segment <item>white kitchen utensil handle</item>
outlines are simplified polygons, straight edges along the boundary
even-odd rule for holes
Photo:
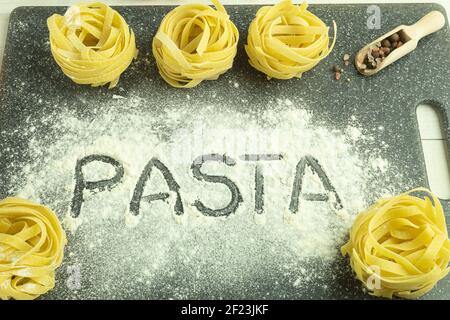
[[[441,12],[437,11],[432,11],[426,15],[417,22],[409,27],[410,33],[414,35],[415,40],[419,40],[424,37],[439,30],[444,26],[446,21],[444,16]]]

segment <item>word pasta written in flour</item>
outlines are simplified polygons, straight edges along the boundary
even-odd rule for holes
[[[84,199],[84,191],[99,192],[112,189],[120,183],[125,173],[123,165],[117,160],[109,156],[104,155],[92,154],[78,160],[75,167],[75,187],[70,209],[72,217],[76,218],[80,215]],[[184,214],[184,208],[181,189],[175,178],[167,166],[157,158],[152,158],[144,167],[135,186],[130,203],[129,209],[131,213],[136,216],[140,214],[140,207],[143,200],[149,203],[156,201],[164,201],[175,196],[173,211],[175,215],[180,216]],[[317,159],[309,155],[301,157],[296,166],[289,206],[289,211],[293,214],[297,213],[301,199],[308,201],[318,201],[331,202],[334,210],[339,210],[343,208],[341,200],[330,180]],[[208,154],[196,157],[190,168],[194,179],[208,183],[221,184],[227,187],[231,195],[231,199],[227,205],[221,208],[209,208],[198,199],[192,205],[203,215],[213,217],[226,217],[236,212],[239,206],[244,201],[237,184],[228,177],[221,175],[213,175],[202,172],[202,166],[208,162],[219,162],[231,167],[236,165],[236,160],[229,156],[218,154]],[[255,192],[255,214],[264,214],[264,175],[261,162],[266,161],[281,161],[284,157],[280,154],[246,154],[239,157],[239,160],[256,163],[254,176],[255,184],[254,188]],[[83,173],[83,168],[93,162],[100,162],[113,167],[115,171],[114,176],[107,179],[92,181],[86,180]],[[318,176],[325,192],[321,193],[310,193],[302,192],[303,181],[307,167]],[[160,192],[144,195],[144,189],[156,169],[161,174],[170,192]]]

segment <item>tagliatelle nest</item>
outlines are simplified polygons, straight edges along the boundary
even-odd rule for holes
[[[165,16],[153,40],[152,49],[160,73],[166,82],[175,87],[191,88],[206,80],[214,80],[231,68],[237,51],[237,44],[239,37],[238,30],[229,17],[224,7],[216,0],[212,0],[217,10],[207,5],[201,4],[190,4],[177,7]]]
[[[350,256],[351,265],[357,277],[369,290],[375,296],[391,298],[395,296],[405,298],[417,298],[431,290],[435,284],[449,273],[450,247],[444,213],[438,198],[425,188],[419,188],[388,199],[383,199],[357,216],[350,233],[350,239],[346,245],[342,247],[342,254]],[[431,195],[432,202],[429,197],[421,198],[411,195],[413,193],[423,193]]]
[[[0,202],[0,299],[16,299],[25,300],[34,299],[52,289],[55,284],[55,271],[60,265],[63,259],[64,247],[66,243],[66,236],[56,216],[50,209],[38,204],[18,198],[6,198]]]
[[[314,67],[332,51],[336,40],[336,25],[334,21],[334,39],[329,47],[329,28],[316,16],[307,10],[306,2],[299,6],[293,4],[291,0],[283,0],[274,6],[266,6],[259,9],[249,28],[246,49],[249,59],[249,63],[256,69],[266,74],[268,78],[287,79],[295,77],[301,77],[303,73],[310,70]]]
[[[126,70],[138,53],[135,43],[135,36],[119,13],[103,3],[93,3],[89,4],[81,3],[69,8],[64,16],[53,14],[47,21],[50,38],[51,51],[55,60],[63,72],[77,84],[88,84],[94,86],[101,86],[109,83],[110,89],[116,86],[122,73]]]

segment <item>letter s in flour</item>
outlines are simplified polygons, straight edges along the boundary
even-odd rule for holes
[[[228,216],[236,211],[238,207],[243,200],[240,192],[236,184],[231,180],[225,176],[209,175],[201,172],[201,167],[205,162],[210,161],[222,162],[229,166],[234,166],[236,163],[234,159],[225,155],[213,154],[206,155],[203,155],[196,158],[191,166],[194,178],[200,181],[225,184],[231,192],[231,199],[228,205],[219,209],[212,209],[207,207],[199,200],[194,201],[194,206],[203,214],[207,216],[217,217]]]

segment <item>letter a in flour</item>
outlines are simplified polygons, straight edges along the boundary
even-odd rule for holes
[[[293,185],[293,189],[289,209],[294,214],[298,212],[300,197],[308,201],[324,201],[326,202],[331,200],[333,208],[336,210],[342,209],[342,203],[334,187],[323,169],[317,159],[309,155],[308,155],[301,158],[296,167],[296,171]],[[303,193],[302,191],[304,175],[305,175],[306,166],[308,166],[314,174],[317,174],[326,192],[327,193]]]
[[[133,193],[133,196],[130,203],[130,212],[134,215],[138,215],[140,211],[140,204],[142,199],[143,199],[149,202],[160,200],[164,200],[168,199],[171,195],[167,192],[163,192],[149,195],[143,197],[144,188],[148,180],[150,180],[153,168],[155,168],[160,171],[164,178],[170,191],[176,194],[176,201],[174,206],[174,210],[176,215],[182,215],[184,212],[183,206],[181,198],[179,191],[180,188],[173,176],[169,170],[162,162],[155,158],[152,158],[147,164],[144,169],[137,183]]]

